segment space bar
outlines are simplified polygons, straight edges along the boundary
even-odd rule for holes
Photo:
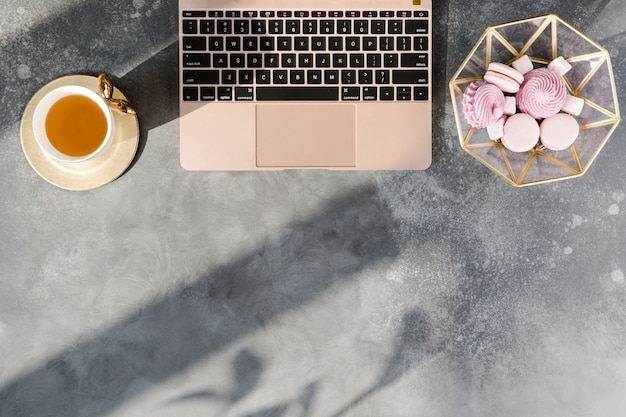
[[[335,101],[339,101],[339,91],[338,87],[290,87],[257,87],[257,101]]]

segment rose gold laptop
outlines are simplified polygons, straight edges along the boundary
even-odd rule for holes
[[[430,0],[179,0],[180,42],[180,155],[182,167],[189,170],[271,170],[309,168],[347,170],[420,170],[429,167],[432,157],[432,6]]]

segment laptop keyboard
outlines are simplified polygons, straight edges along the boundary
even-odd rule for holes
[[[233,101],[414,101],[429,100],[430,56],[429,46],[430,26],[428,11],[349,11],[183,10],[181,24],[182,100],[186,102]]]

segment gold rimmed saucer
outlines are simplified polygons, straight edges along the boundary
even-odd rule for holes
[[[83,86],[99,93],[99,83],[97,77],[82,75],[71,75],[54,80],[40,89],[31,99],[24,112],[21,123],[21,142],[24,153],[32,168],[44,179],[54,185],[67,190],[76,191],[84,191],[96,189],[113,181],[123,174],[130,165],[134,158],[139,144],[139,128],[137,116],[133,114],[129,114],[113,111],[113,115],[116,128],[112,144],[104,151],[95,157],[87,161],[70,163],[58,161],[45,155],[35,140],[33,129],[33,116],[36,105],[47,93],[59,87],[69,85]],[[125,95],[115,88],[112,98],[126,100]]]

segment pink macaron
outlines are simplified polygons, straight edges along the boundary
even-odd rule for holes
[[[580,129],[578,123],[575,118],[570,115],[564,113],[560,113],[556,115],[546,119],[540,124],[540,136],[542,144],[547,148],[554,151],[560,151],[569,148],[575,141],[579,134]]]
[[[509,117],[508,117],[504,125],[502,140],[502,144],[508,149],[513,152],[526,152],[532,149],[539,141],[540,131],[537,121],[529,115],[524,113],[517,113]]]
[[[485,81],[494,85],[501,89],[503,92],[510,93],[518,93],[520,86],[524,80],[524,76],[517,70],[507,65],[497,62],[493,62],[489,64],[487,71],[483,77]]]

